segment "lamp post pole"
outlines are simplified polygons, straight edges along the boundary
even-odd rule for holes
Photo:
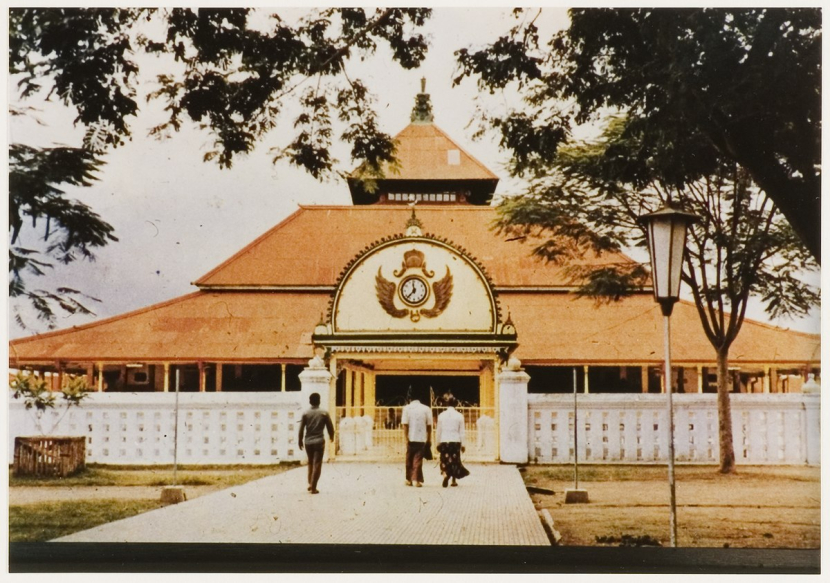
[[[573,390],[574,400],[573,423],[573,445],[574,467],[574,485],[573,489],[565,489],[565,504],[576,503],[588,503],[588,494],[587,490],[579,488],[579,482],[578,459],[579,454],[578,431],[579,433],[578,424],[577,389],[577,367],[573,368]]]
[[[177,366],[175,376],[175,394],[174,417],[174,486],[177,486],[177,465],[178,443],[179,406],[180,373],[179,365]]]
[[[574,489],[579,489],[578,480],[578,439],[577,416],[578,409],[577,406],[577,370],[574,366],[573,373],[573,383],[574,405]]]
[[[675,470],[674,427],[672,393],[671,372],[670,335],[670,315],[664,315],[664,341],[665,361],[664,368],[665,384],[667,396],[668,430],[669,435],[668,444],[668,473],[670,496],[670,543],[673,548],[677,546],[676,492],[675,485]]]
[[[687,228],[698,219],[695,215],[678,210],[668,201],[666,205],[657,211],[640,217],[646,228],[652,272],[652,280],[655,300],[660,304],[664,322],[664,383],[667,400],[668,473],[670,496],[670,543],[672,547],[677,547],[677,531],[676,508],[674,430],[671,369],[670,318],[674,305],[678,301]]]

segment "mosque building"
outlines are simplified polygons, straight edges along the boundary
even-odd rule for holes
[[[492,228],[498,213],[491,203],[499,178],[433,123],[429,94],[418,94],[409,125],[396,136],[398,167],[382,179],[366,182],[357,168],[348,179],[352,206],[301,205],[298,210],[198,280],[193,293],[108,319],[10,342],[10,368],[46,372],[57,389],[69,374],[85,374],[94,390],[108,393],[179,392],[188,393],[284,393],[302,390],[302,373],[315,355],[330,374],[327,408],[337,412],[337,422],[350,417],[371,417],[377,430],[396,427],[400,407],[413,395],[435,400],[449,391],[460,400],[471,423],[485,415],[498,421],[504,401],[498,377],[510,358],[520,360],[529,394],[571,393],[575,388],[582,395],[639,395],[662,392],[662,316],[649,288],[619,302],[601,303],[577,296],[566,265],[547,264],[531,255],[532,241],[510,238]],[[734,394],[800,393],[809,373],[818,376],[820,337],[747,320],[730,353],[731,381]],[[705,336],[694,304],[680,300],[673,312],[673,392],[703,394],[716,392],[715,352]],[[609,261],[588,256],[583,263]],[[634,261],[621,254],[609,260]]]

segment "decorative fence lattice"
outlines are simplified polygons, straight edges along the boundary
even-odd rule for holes
[[[665,463],[668,458],[666,395],[623,395],[592,394],[577,396],[577,439],[579,460],[592,463]],[[731,396],[733,440],[737,464],[818,464],[820,460],[820,403],[818,395],[794,394],[773,395],[767,394]],[[529,394],[529,458],[540,463],[568,463],[574,461],[574,397],[566,394]],[[674,398],[675,458],[677,462],[698,463],[717,463],[719,458],[718,417],[716,395],[675,394]]]
[[[267,464],[298,460],[305,456],[296,446],[298,425],[302,411],[299,392],[277,393],[180,393],[179,398],[178,435],[178,464]],[[174,463],[175,393],[93,393],[81,406],[70,409],[55,429],[62,434],[83,437],[86,444],[87,463],[153,465]],[[11,437],[36,433],[30,418],[21,403],[12,399],[10,403]]]
[[[178,462],[182,464],[264,464],[301,460],[304,456],[296,444],[298,424],[305,405],[303,392],[273,393],[184,393],[179,395]],[[83,437],[87,463],[152,465],[173,463],[175,419],[173,393],[94,393],[79,407],[70,409],[54,431],[62,436]],[[735,451],[738,464],[818,464],[820,460],[820,399],[818,395],[793,394],[731,395]],[[578,396],[578,437],[580,461],[596,463],[665,463],[667,454],[665,395],[622,395],[594,394]],[[573,461],[573,395],[563,394],[532,394],[528,396],[529,458],[540,463],[568,463]],[[716,395],[674,395],[676,460],[689,463],[716,463],[718,459],[718,427]],[[38,434],[30,414],[10,396],[9,457],[13,457],[14,438]],[[492,439],[479,444],[470,427],[470,447],[478,445],[488,452],[498,439],[493,427]]]

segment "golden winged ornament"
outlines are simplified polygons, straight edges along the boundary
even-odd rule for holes
[[[401,318],[409,314],[409,309],[397,309],[394,304],[394,297],[396,288],[396,284],[384,278],[379,267],[376,279],[376,292],[379,303],[388,314],[396,318]]]
[[[395,306],[394,299],[397,285],[383,277],[380,267],[376,277],[376,294],[381,307],[390,315],[396,318],[402,318],[409,315],[413,322],[417,322],[421,316],[433,318],[441,314],[446,308],[451,298],[453,289],[453,278],[448,266],[446,275],[440,280],[432,284],[432,292],[435,298],[433,307],[428,309],[400,309]]]
[[[453,289],[453,279],[448,266],[446,274],[441,280],[434,283],[432,287],[435,298],[435,302],[433,307],[429,309],[424,309],[420,310],[420,314],[425,317],[433,318],[441,314],[446,308],[451,298]]]

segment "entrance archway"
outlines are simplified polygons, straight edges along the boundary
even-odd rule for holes
[[[439,414],[443,411],[445,394],[450,393],[459,400],[458,410],[465,417],[465,459],[472,461],[494,461],[497,457],[497,413],[494,390],[494,373],[496,362],[492,355],[446,355],[420,359],[396,355],[383,354],[373,358],[339,355],[335,356],[338,373],[333,401],[338,432],[335,454],[339,459],[367,461],[395,461],[403,459],[406,441],[401,425],[403,407],[415,398],[433,409],[433,431]]]

